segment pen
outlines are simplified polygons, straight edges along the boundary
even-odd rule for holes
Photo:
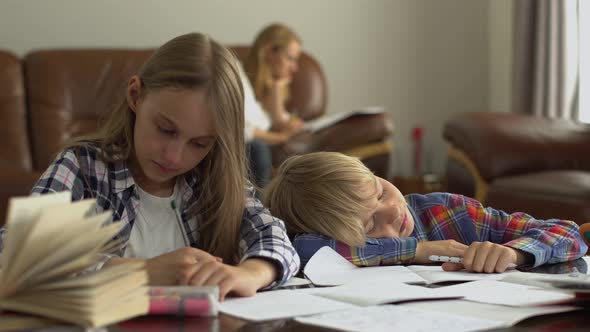
[[[430,261],[437,262],[445,262],[458,263],[462,263],[462,258],[460,257],[453,256],[435,255],[431,255],[427,257]],[[508,264],[508,267],[516,267],[516,265],[512,263]]]
[[[190,244],[184,227],[181,216],[177,208],[174,200],[172,200],[171,203],[171,207],[174,213],[177,223],[180,228],[185,246],[190,246]]]
[[[427,257],[430,261],[437,262],[447,262],[458,263],[462,263],[462,259],[461,257],[449,256],[431,255]]]

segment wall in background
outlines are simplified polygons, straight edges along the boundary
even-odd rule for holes
[[[513,0],[494,0],[489,2],[489,41],[490,45],[489,72],[489,109],[493,111],[499,111],[506,112],[511,111],[511,78],[512,72],[511,68],[512,64],[512,34],[513,18],[512,14]]]
[[[269,22],[280,21],[292,26],[304,40],[304,49],[316,57],[326,71],[329,87],[329,112],[336,112],[369,105],[384,105],[391,112],[396,124],[394,170],[395,174],[409,174],[411,170],[410,128],[417,125],[425,128],[426,170],[444,174],[446,148],[441,135],[443,122],[455,112],[506,108],[508,101],[506,92],[507,66],[507,27],[503,25],[510,16],[510,0],[379,0],[367,1],[345,0],[311,0],[289,1],[263,0],[247,1],[209,0],[175,0],[167,1],[145,0],[68,0],[36,1],[2,0],[0,4],[0,47],[22,55],[33,49],[67,47],[154,47],[177,35],[190,31],[202,31],[227,44],[250,43],[258,30]]]

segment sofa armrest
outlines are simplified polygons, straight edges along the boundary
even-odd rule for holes
[[[590,126],[562,119],[549,119],[541,117],[515,113],[483,112],[458,113],[446,121],[443,132],[444,139],[453,147],[462,151],[474,164],[482,178],[488,182],[497,177],[538,171],[562,169],[577,170],[590,170]]]

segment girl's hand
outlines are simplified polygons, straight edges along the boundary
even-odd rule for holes
[[[303,127],[304,125],[304,121],[300,118],[296,116],[291,116],[287,125],[287,130],[292,133],[296,133],[300,131]]]
[[[270,284],[276,277],[276,272],[275,268],[270,262],[260,259],[253,258],[247,260],[238,266],[233,266],[221,263],[220,261],[209,261],[195,264],[188,273],[184,275],[180,281],[180,285],[203,286],[219,286],[219,300],[223,301],[229,292],[237,296],[253,296],[257,290]]]
[[[428,258],[428,256],[433,255],[456,256],[459,257],[463,257],[465,251],[468,247],[464,244],[461,243],[454,240],[440,240],[436,241],[430,241],[418,242],[414,261],[416,263],[423,264],[432,263]]]
[[[525,263],[526,255],[524,252],[512,248],[486,241],[487,242],[473,242],[467,249],[464,254],[462,263],[443,263],[442,268],[446,271],[457,271],[463,269],[472,272],[496,273],[503,272],[508,268],[509,264],[521,265]]]
[[[193,271],[195,265],[205,264],[209,262],[217,262],[222,260],[202,250],[190,247],[184,247],[174,251],[158,256],[146,260],[146,269],[148,273],[150,285],[177,285],[179,282]]]

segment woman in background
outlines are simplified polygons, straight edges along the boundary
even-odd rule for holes
[[[270,146],[284,143],[295,134],[301,130],[303,123],[300,119],[290,114],[285,106],[289,96],[289,88],[293,75],[298,69],[298,62],[301,52],[301,40],[291,29],[281,24],[272,24],[263,29],[257,36],[244,63],[245,73],[251,85],[244,84],[246,106],[245,111],[246,132],[248,144],[248,152],[252,171],[258,185],[263,188],[270,177],[271,164]],[[258,107],[248,107],[248,97],[251,93],[252,90]]]

